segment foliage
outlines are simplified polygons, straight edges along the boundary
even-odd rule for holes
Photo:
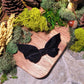
[[[7,75],[5,74],[3,74],[0,79],[1,79],[1,83],[6,82],[4,81],[8,80]]]
[[[42,0],[41,7],[43,7],[43,8],[48,10],[52,8],[52,4],[55,3],[55,0]]]
[[[33,30],[34,31],[48,31],[49,29],[47,25],[47,22],[45,17],[43,16],[41,16],[41,14],[39,10],[40,9],[34,8],[33,8],[30,10],[29,11],[26,7],[23,12],[16,18],[15,23],[16,24],[24,26]]]
[[[78,40],[76,41],[75,42],[70,48],[72,50],[76,52],[81,51],[83,48],[84,50],[84,29],[83,28],[79,28],[75,30],[75,38]]]
[[[59,14],[61,18],[67,21],[74,20],[75,20],[75,16],[73,12],[72,14],[72,11],[68,10],[68,9],[63,7],[63,8],[60,9]]]
[[[59,11],[56,12],[58,13],[53,13],[52,9],[51,11],[45,10],[47,11],[43,14],[47,19],[47,20],[51,25],[51,29],[55,29],[54,28],[57,22],[59,26],[64,26],[65,25],[63,21],[61,19],[59,15]]]

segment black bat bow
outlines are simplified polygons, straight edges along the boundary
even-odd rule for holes
[[[25,58],[28,59],[33,62],[36,63],[40,60],[43,55],[47,54],[52,57],[55,57],[58,53],[58,49],[59,51],[58,46],[61,40],[60,37],[60,33],[54,36],[48,41],[43,49],[39,49],[34,46],[30,45],[21,44],[17,44],[19,50],[23,53]]]

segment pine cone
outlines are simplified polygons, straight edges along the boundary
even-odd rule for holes
[[[9,16],[11,13],[15,13],[17,15],[18,14],[23,10],[24,6],[22,2],[20,1],[22,0],[2,0],[2,10],[5,11]]]
[[[24,7],[24,6],[21,0],[2,0],[2,10],[6,12],[4,13],[7,13],[9,16],[11,13],[15,13],[17,16],[21,11],[22,13],[22,11]],[[24,0],[24,1],[28,6],[32,7],[36,7],[40,8],[40,6],[41,0]]]
[[[41,0],[24,0],[28,6],[32,7],[36,7],[40,8],[40,6]]]

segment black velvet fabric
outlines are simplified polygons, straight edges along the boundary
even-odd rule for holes
[[[39,49],[34,46],[30,45],[22,44],[17,44],[19,51],[21,51],[24,55],[25,58],[30,60],[32,62],[36,63],[40,60],[43,55],[47,54],[52,57],[54,57],[58,54],[59,48],[58,50],[58,46],[61,40],[60,37],[60,33],[54,36],[48,41],[43,49]]]

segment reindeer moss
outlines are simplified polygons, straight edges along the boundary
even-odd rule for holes
[[[79,28],[75,30],[75,37],[77,41],[75,41],[75,43],[69,48],[72,50],[76,52],[80,52],[80,51],[84,50],[84,29],[83,28]]]
[[[48,31],[49,29],[47,25],[47,21],[45,17],[43,16],[41,16],[41,14],[39,10],[40,9],[34,8],[33,8],[30,10],[29,11],[26,7],[23,12],[16,18],[15,23],[16,24],[27,27],[28,28],[29,28],[34,31]]]
[[[75,14],[71,11],[64,7],[62,7],[59,12],[60,17],[65,20],[68,21],[77,19],[75,17]],[[83,6],[80,10],[76,10],[76,15],[79,20],[81,17],[84,13],[84,8]]]

